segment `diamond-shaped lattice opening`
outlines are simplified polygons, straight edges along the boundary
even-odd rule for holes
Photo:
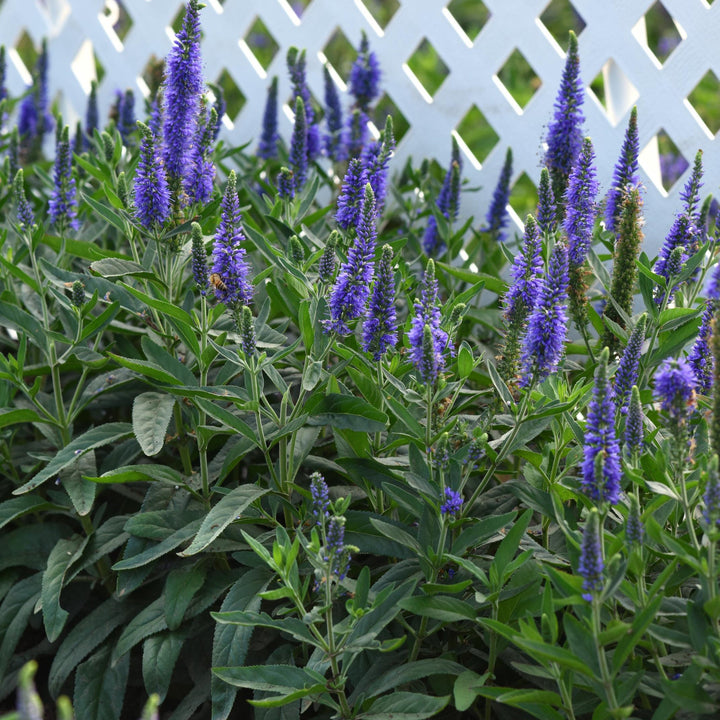
[[[240,43],[243,50],[247,49],[265,72],[270,64],[279,50],[279,46],[275,39],[261,19],[257,16],[243,39],[245,47]]]
[[[443,11],[445,15],[455,27],[463,32],[471,46],[475,39],[490,18],[490,12],[480,0],[451,0]]]
[[[500,139],[496,132],[476,105],[473,105],[455,128],[456,133],[479,162],[483,163]]]
[[[165,64],[164,59],[158,57],[152,54],[142,71],[139,81],[142,80],[147,87],[150,98],[154,98],[163,81],[164,76]]]
[[[287,4],[290,9],[295,15],[299,20],[303,15],[307,8],[313,0],[287,0]]]
[[[524,171],[513,185],[510,194],[509,203],[523,222],[524,222],[528,214],[535,214],[538,200],[538,194],[534,183]]]
[[[639,164],[658,188],[668,193],[689,167],[689,163],[665,130],[661,129],[642,150],[639,155]]]
[[[39,53],[32,39],[27,30],[23,30],[20,34],[14,46],[15,50],[26,70],[28,75],[32,75],[36,64]]]
[[[592,94],[604,111],[611,124],[616,126],[635,103],[639,97],[639,93],[635,87],[629,80],[618,64],[611,58],[606,62],[598,75],[594,78],[589,87]],[[616,92],[610,92],[608,88],[617,88]]]
[[[520,109],[524,109],[528,103],[543,83],[520,51],[516,47],[498,72],[496,77],[515,102]]]
[[[124,41],[131,29],[134,23],[123,3],[119,0],[105,0],[104,6],[100,15],[100,20],[102,25],[108,34],[113,44],[121,48]]]
[[[711,69],[703,77],[688,96],[687,100],[695,110],[712,134],[715,135],[720,129],[720,81]]]
[[[400,6],[399,0],[361,0],[362,4],[381,28],[384,29],[395,14]]]
[[[230,120],[233,122],[242,109],[246,102],[246,98],[234,81],[228,70],[223,69],[221,73],[216,80],[215,84],[221,88],[226,104],[226,113]]]
[[[569,38],[568,31],[573,30],[578,36],[585,27],[586,23],[569,0],[552,0],[546,8],[539,18],[542,23],[547,29],[559,45],[566,51],[568,46]]]
[[[174,36],[178,34],[182,27],[186,9],[184,4],[179,6],[177,11],[172,20],[169,27],[174,34],[168,33],[169,38],[174,42]],[[205,38],[205,34],[202,28],[202,23],[201,25],[201,38]]]
[[[86,93],[90,92],[92,81],[100,82],[105,74],[104,68],[94,53],[92,44],[90,40],[85,40],[71,63],[71,68],[81,86]]]
[[[449,68],[426,38],[424,37],[404,66],[408,75],[418,83],[428,96],[431,100],[449,73]]]
[[[664,64],[675,49],[685,37],[685,31],[673,19],[663,4],[658,0],[649,9],[644,16],[645,32],[643,41],[642,27],[638,28],[639,37],[648,48],[656,57],[660,64]]]
[[[383,93],[375,107],[373,115],[373,121],[376,127],[381,129],[384,128],[387,115],[391,115],[393,119],[393,129],[396,141],[399,143],[410,128],[409,122],[391,98],[387,94]]]
[[[320,58],[322,62],[327,61],[342,79],[347,82],[353,62],[357,56],[357,51],[345,35],[340,28],[336,28],[321,52],[324,58]]]

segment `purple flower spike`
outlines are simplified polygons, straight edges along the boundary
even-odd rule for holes
[[[408,338],[410,345],[410,357],[420,376],[421,381],[426,384],[434,384],[445,365],[445,352],[449,344],[448,334],[441,327],[442,314],[438,303],[438,285],[435,275],[435,264],[430,258],[425,271],[420,298],[414,305],[415,312]]]
[[[130,144],[130,137],[136,126],[135,111],[135,99],[133,91],[129,89],[125,91],[120,107],[120,115],[118,119],[117,128],[126,146]]]
[[[379,361],[384,353],[397,343],[397,326],[395,304],[395,287],[392,264],[393,252],[389,245],[385,245],[382,250],[382,255],[378,266],[367,317],[364,323],[362,345],[364,351],[372,354],[375,362]]]
[[[720,476],[718,473],[718,465],[717,454],[711,460],[708,468],[706,486],[703,496],[703,518],[706,524],[711,528],[716,528],[720,526]]]
[[[602,547],[600,539],[600,526],[597,510],[592,510],[588,518],[583,534],[578,572],[583,579],[583,597],[586,601],[591,602],[595,593],[601,592],[603,586],[603,577],[604,563],[602,553]]]
[[[312,106],[310,93],[306,79],[306,57],[305,50],[300,52],[292,46],[287,52],[287,65],[293,87],[293,97],[296,101],[299,97],[303,100],[306,128],[306,144],[307,160],[312,162],[320,153],[321,147],[319,127],[315,121],[315,114]]]
[[[690,365],[684,359],[676,360],[670,358],[662,362],[655,375],[655,383],[654,396],[660,403],[660,409],[668,413],[675,424],[680,424],[685,422],[694,410],[696,403],[696,396],[695,392],[696,384],[695,375]]]
[[[190,161],[185,180],[185,192],[190,202],[203,204],[208,202],[212,194],[215,172],[215,168],[212,158],[216,121],[217,117],[215,109],[211,108],[210,112],[206,114],[201,103],[201,108],[196,129],[196,135],[191,150]]]
[[[289,155],[289,163],[294,175],[294,187],[296,191],[301,190],[305,183],[307,177],[308,167],[308,139],[306,115],[306,107],[301,97],[297,97],[295,104],[295,112],[294,127],[291,139]]]
[[[629,184],[634,186],[639,184],[638,169],[639,141],[637,119],[637,108],[633,106],[620,155],[615,167],[612,185],[607,195],[605,214],[606,229],[615,232],[621,211],[620,205],[622,198],[623,188]]]
[[[139,159],[135,177],[135,214],[146,229],[151,229],[163,225],[170,215],[170,194],[167,177],[156,139],[149,128],[142,123],[138,123],[142,136]]]
[[[47,41],[43,39],[40,53],[37,60],[35,76],[35,103],[37,111],[38,123],[38,134],[41,136],[51,131],[54,125],[53,118],[50,112],[48,76],[49,62],[49,56],[47,48]]]
[[[286,167],[282,167],[277,177],[276,183],[279,197],[289,201],[290,200],[294,199],[295,192],[294,187],[294,175],[292,171]]]
[[[335,218],[339,226],[346,230],[355,227],[359,220],[366,185],[368,181],[366,171],[361,160],[354,158],[349,163],[343,182],[342,189],[337,202],[338,209]]]
[[[441,506],[440,510],[442,515],[448,515],[454,518],[462,508],[463,500],[462,496],[457,492],[446,486],[444,493],[445,497],[445,501]]]
[[[375,205],[376,217],[380,216],[384,207],[386,191],[388,168],[395,146],[392,117],[387,116],[384,130],[379,140],[367,147],[363,152],[362,161],[367,173],[368,182],[372,185],[375,198]]]
[[[704,309],[701,322],[696,339],[688,358],[688,363],[694,372],[697,390],[706,395],[710,395],[713,387],[714,361],[710,345],[710,338],[712,330],[711,325],[718,303],[713,300],[708,300]]]
[[[596,211],[595,199],[598,191],[598,183],[596,179],[595,156],[591,140],[585,137],[581,152],[570,176],[564,202],[566,208],[563,226],[568,238],[568,253],[570,266],[578,267],[583,265],[591,243]]]
[[[54,186],[50,200],[48,212],[51,224],[78,230],[80,226],[77,216],[78,207],[76,193],[76,182],[72,175],[71,155],[69,137],[69,128],[65,126],[59,136],[56,148],[56,154],[54,166]]]
[[[5,100],[8,96],[6,84],[6,56],[5,47],[2,45],[0,45],[0,101]]]
[[[200,99],[203,89],[203,81],[200,48],[199,0],[189,0],[187,5],[182,27],[167,58],[163,93],[164,103],[164,119],[163,132],[165,168],[172,186],[180,187],[185,177],[193,143],[195,137]]]
[[[327,132],[324,138],[324,148],[327,156],[336,161],[345,160],[342,111],[337,87],[326,65],[324,69],[324,82]]]
[[[210,279],[215,288],[215,298],[233,310],[252,302],[252,287],[248,278],[250,267],[244,258],[246,251],[241,245],[245,238],[241,222],[239,199],[237,193],[235,171],[230,171],[226,190],[221,203],[221,219],[216,230],[213,249],[213,262]]]
[[[32,231],[35,221],[32,208],[26,196],[24,188],[24,174],[22,169],[19,169],[16,174],[13,186],[17,220],[20,227],[28,231]]]
[[[374,52],[370,51],[369,44],[366,34],[362,32],[361,42],[357,57],[351,69],[349,81],[349,91],[355,98],[357,106],[362,110],[367,113],[371,103],[376,99],[379,93],[381,73],[379,63]]]
[[[520,383],[526,386],[534,379],[540,381],[556,370],[562,356],[568,323],[567,309],[568,297],[568,255],[566,246],[562,243],[556,243],[550,258],[548,268],[538,299],[530,318],[522,350],[523,377]]]
[[[609,352],[607,347],[602,352],[596,371],[593,397],[590,403],[585,432],[582,489],[594,502],[607,502],[613,505],[618,502],[621,488],[620,484],[621,476],[620,451],[615,432],[615,407],[613,391],[608,376],[607,367]]]
[[[310,488],[312,500],[312,513],[315,518],[318,525],[322,524],[323,520],[329,517],[328,509],[330,505],[329,490],[326,482],[323,476],[318,472],[314,472],[310,477]]]
[[[88,97],[85,119],[85,132],[83,146],[87,150],[91,147],[92,139],[94,136],[94,131],[98,129],[99,121],[99,116],[97,100],[97,83],[92,80],[90,93]]]
[[[486,215],[486,221],[487,225],[483,230],[489,233],[498,241],[502,241],[506,238],[503,230],[507,224],[509,219],[507,211],[507,206],[510,194],[510,182],[512,174],[512,168],[513,160],[512,149],[508,148],[502,170],[493,194],[493,199]]]
[[[257,154],[259,158],[269,159],[277,157],[277,149],[279,137],[277,128],[278,122],[278,109],[277,105],[278,83],[278,78],[274,76],[268,91],[263,117],[262,132],[258,147]]]
[[[353,108],[350,113],[348,118],[347,141],[347,153],[349,157],[357,157],[361,155],[368,137],[368,125],[369,119],[367,114],[358,108]]]
[[[530,214],[526,220],[523,244],[521,252],[516,255],[511,272],[513,281],[504,299],[504,318],[510,322],[518,316],[523,322],[535,306],[542,286],[542,280],[543,264],[541,255],[542,245],[537,225],[533,218]]]
[[[548,129],[545,163],[550,173],[554,196],[558,202],[564,197],[570,173],[580,151],[582,142],[582,125],[584,118],[581,108],[584,101],[584,92],[580,72],[577,36],[571,31],[569,35],[569,46],[560,86],[554,107],[554,118]]]
[[[462,160],[456,140],[452,138],[452,149],[451,162],[444,178],[440,192],[436,202],[438,209],[449,222],[456,221],[459,210],[461,174],[462,170]],[[438,234],[436,217],[432,214],[428,220],[428,225],[423,240],[423,248],[427,255],[435,255],[444,248],[444,243]]]
[[[538,192],[537,222],[540,232],[544,235],[549,235],[555,232],[557,225],[557,209],[550,179],[548,168],[542,168]]]
[[[373,275],[376,237],[374,194],[368,182],[365,187],[360,220],[357,226],[357,237],[348,254],[347,261],[343,264],[330,294],[328,302],[331,318],[323,322],[326,332],[334,331],[341,335],[345,335],[351,332],[348,322],[364,315],[370,291],[370,286]]]
[[[643,314],[639,319],[629,338],[628,342],[619,362],[614,379],[614,384],[617,407],[622,410],[626,410],[632,386],[637,384],[639,363],[646,330],[647,315]]]
[[[631,395],[624,434],[625,450],[628,455],[638,454],[642,451],[644,444],[644,415],[638,389],[635,384],[631,391]]]

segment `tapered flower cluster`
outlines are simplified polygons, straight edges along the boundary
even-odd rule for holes
[[[329,519],[326,539],[324,560],[328,565],[330,572],[334,574],[338,580],[343,580],[348,572],[351,558],[349,550],[345,545],[344,534],[344,519],[335,516]]]
[[[613,390],[608,377],[608,365],[609,352],[606,347],[602,352],[595,374],[595,382],[592,399],[590,403],[585,431],[584,446],[584,460],[582,466],[583,477],[581,483],[583,491],[596,502],[607,502],[613,505],[619,501],[621,473],[620,451],[615,432],[615,407]]]
[[[568,271],[568,255],[566,245],[560,242],[555,245],[548,264],[548,269],[536,304],[530,317],[522,351],[523,385],[529,385],[533,379],[541,381],[557,368],[563,353],[565,337],[567,333]]]
[[[142,135],[139,158],[135,178],[134,192],[135,198],[135,215],[146,229],[150,229],[161,226],[168,218],[170,214],[170,192],[164,165],[156,139],[149,127],[141,123],[137,123]]]
[[[430,385],[434,383],[445,366],[445,352],[448,347],[449,339],[448,335],[441,327],[442,316],[438,301],[438,284],[436,279],[434,262],[430,258],[425,270],[420,298],[414,305],[415,313],[408,336],[410,347],[410,357],[418,372],[423,383]]]
[[[51,224],[76,229],[80,227],[77,217],[78,206],[76,192],[76,182],[72,175],[71,152],[69,138],[69,130],[66,125],[59,134],[56,151],[53,176],[54,186],[49,202],[48,213]]]
[[[365,187],[368,182],[367,173],[361,160],[357,158],[352,158],[349,163],[343,182],[342,189],[338,197],[336,214],[335,218],[339,226],[346,230],[356,227],[359,221],[365,192]]]
[[[676,263],[671,263],[671,255],[677,248],[681,248],[680,267],[697,248],[701,232],[698,226],[697,210],[699,202],[699,191],[702,184],[703,171],[702,162],[702,150],[696,154],[693,170],[681,194],[683,205],[681,212],[676,215],[672,226],[663,244],[654,268],[655,273],[661,275],[668,281],[679,269]],[[668,303],[672,298],[674,288],[666,293],[661,291],[657,296],[658,305],[664,300]]]
[[[130,144],[131,135],[135,129],[136,125],[135,112],[135,99],[133,91],[128,88],[122,96],[119,109],[119,115],[117,123],[117,128],[122,138],[123,142],[126,146]]]
[[[603,587],[603,578],[604,562],[602,554],[602,546],[600,536],[600,526],[598,512],[593,509],[589,516],[584,529],[581,546],[581,551],[578,572],[583,579],[583,598],[589,602],[593,601],[593,596],[601,591]]]
[[[457,142],[453,137],[451,160],[450,165],[445,175],[436,203],[438,210],[451,224],[456,219],[459,211],[461,174],[462,170],[462,160]],[[428,223],[423,240],[423,250],[430,256],[435,255],[443,249],[444,243],[438,233],[436,217],[432,215],[428,218]]]
[[[295,111],[293,133],[292,133],[288,160],[293,174],[294,191],[299,191],[304,185],[307,177],[308,167],[308,128],[306,112],[307,107],[302,98],[298,96],[295,102]]]
[[[641,517],[639,505],[636,497],[632,495],[630,507],[626,523],[625,534],[627,544],[640,546],[643,544],[644,536],[644,528]]]
[[[692,368],[685,360],[669,358],[662,362],[655,374],[654,398],[660,402],[660,409],[668,414],[674,424],[681,424],[685,423],[694,410],[696,403],[696,379]]]
[[[235,171],[230,171],[226,188],[221,205],[221,219],[215,233],[213,249],[213,264],[211,270],[211,278],[214,282],[216,299],[234,310],[244,305],[249,305],[252,299],[252,287],[249,280],[249,266],[245,258],[245,249],[240,246],[245,239],[241,221],[239,199],[237,193]]]
[[[698,392],[709,395],[713,386],[713,359],[710,346],[711,323],[718,307],[718,301],[710,299],[706,302],[697,336],[687,360],[694,373]]]
[[[163,126],[163,139],[164,145],[163,156],[165,167],[171,186],[181,188],[184,180],[196,132],[200,98],[203,88],[203,83],[200,48],[200,29],[199,12],[200,6],[198,0],[189,0],[181,29],[166,60],[166,72],[163,90],[164,111]]]
[[[457,492],[448,487],[446,487],[444,492],[445,500],[440,509],[442,515],[448,515],[452,517],[455,517],[462,507],[463,499],[461,495]]]
[[[349,91],[354,98],[354,102],[348,120],[348,156],[353,157],[359,155],[362,151],[368,136],[368,121],[370,113],[370,106],[380,93],[380,68],[375,53],[370,50],[367,35],[363,32],[357,57],[351,69],[349,81]]]
[[[570,173],[581,148],[582,140],[582,126],[584,119],[581,108],[584,100],[584,94],[580,71],[577,37],[571,30],[569,37],[569,45],[559,91],[555,103],[554,119],[549,125],[547,139],[547,150],[544,163],[549,168],[554,196],[559,203],[564,197]]]
[[[718,472],[718,455],[713,455],[708,467],[705,491],[703,495],[703,518],[710,529],[720,527],[720,475]]]
[[[374,361],[379,361],[384,353],[397,343],[397,325],[395,305],[395,287],[392,262],[393,258],[393,250],[388,244],[382,247],[381,259],[378,265],[368,312],[363,328],[362,345],[364,351],[372,354]]]
[[[628,340],[627,344],[619,362],[614,381],[616,404],[619,409],[626,410],[632,386],[637,384],[639,363],[647,324],[647,315],[643,314],[639,319]]]
[[[544,167],[541,172],[540,180],[538,190],[537,223],[541,234],[548,236],[555,232],[557,225],[557,208],[548,169]]]
[[[191,264],[192,268],[192,274],[197,288],[201,295],[205,297],[209,284],[207,261],[207,254],[203,238],[201,226],[197,222],[193,222],[191,226],[191,233],[192,249],[191,254],[192,260]]]
[[[639,141],[637,119],[637,107],[633,107],[619,158],[615,166],[612,184],[606,198],[605,217],[605,225],[607,230],[614,231],[620,216],[621,209],[620,204],[622,197],[623,189],[628,185],[636,186],[639,182],[638,169]]]
[[[507,148],[505,159],[493,196],[491,203],[486,215],[486,226],[483,231],[490,233],[496,239],[500,241],[505,239],[504,229],[508,222],[509,217],[507,210],[507,205],[509,201],[510,191],[510,182],[512,174],[513,156],[511,148]]]
[[[310,489],[312,501],[312,513],[318,525],[320,525],[330,516],[328,511],[330,504],[328,486],[323,476],[318,472],[314,472],[310,477]]]
[[[293,97],[296,102],[298,98],[302,99],[304,110],[306,161],[313,161],[320,153],[321,147],[319,127],[315,121],[315,115],[311,101],[311,97],[306,78],[306,55],[305,50],[299,51],[292,46],[287,52],[287,65],[293,89]]]
[[[334,81],[327,66],[324,66],[324,88],[326,131],[323,141],[323,145],[326,155],[336,161],[345,160],[345,153],[344,132],[342,112],[337,86]]]
[[[215,173],[215,167],[212,160],[212,156],[217,116],[216,110],[212,108],[206,113],[203,108],[199,113],[195,137],[191,150],[190,159],[185,180],[185,192],[190,202],[197,203],[207,203],[211,198]]]
[[[256,353],[256,338],[253,313],[248,305],[243,305],[240,315],[240,332],[241,340],[240,344],[244,354],[247,359],[251,358]]]
[[[326,331],[334,331],[341,335],[350,334],[348,322],[360,317],[365,313],[373,272],[377,230],[375,224],[375,205],[374,194],[368,182],[365,186],[360,220],[357,226],[357,236],[348,254],[347,260],[342,266],[329,297],[328,303],[331,317],[324,324]]]
[[[96,81],[92,81],[91,88],[88,98],[85,117],[85,125],[84,146],[85,150],[90,148],[94,132],[99,127],[99,115],[97,99],[97,85]]]
[[[272,80],[271,84],[268,90],[266,102],[263,115],[262,130],[257,151],[257,155],[262,158],[267,159],[275,158],[277,155],[277,149],[279,137],[278,130],[278,79],[275,75]]]
[[[389,162],[392,156],[395,146],[395,142],[392,117],[388,115],[386,119],[385,127],[379,140],[371,144],[363,151],[362,162],[367,174],[367,179],[373,190],[375,197],[375,208],[376,216],[380,216],[384,207],[386,192]]]
[[[318,277],[321,282],[325,283],[329,283],[332,279],[334,275],[336,267],[336,248],[339,237],[339,231],[333,230],[328,237],[324,251],[318,263]]]
[[[565,197],[565,204],[566,208],[563,226],[568,239],[568,253],[570,266],[579,267],[584,263],[591,243],[596,210],[596,197],[598,190],[598,183],[596,178],[595,155],[592,143],[589,138],[585,138],[577,161],[574,166],[570,176]]]
[[[513,279],[504,300],[504,317],[509,323],[513,323],[515,318],[519,318],[521,323],[525,321],[537,302],[542,285],[543,264],[541,255],[542,245],[537,225],[534,218],[530,215],[526,218],[524,238],[521,252],[516,255],[510,272]]]
[[[638,388],[635,384],[632,388],[626,421],[624,438],[625,448],[626,455],[639,455],[643,448],[644,444],[644,414]]]
[[[14,179],[13,187],[17,221],[21,229],[31,231],[35,223],[34,213],[25,193],[24,184],[24,174],[22,169],[18,169]]]

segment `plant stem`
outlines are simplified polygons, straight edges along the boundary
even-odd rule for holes
[[[601,605],[598,597],[593,594],[592,605],[592,631],[601,674],[601,679],[605,692],[606,700],[611,711],[619,709],[612,680],[607,663],[607,659],[600,642],[600,615]]]

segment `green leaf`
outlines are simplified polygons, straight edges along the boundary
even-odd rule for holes
[[[661,312],[658,319],[660,330],[664,332],[672,330],[685,324],[699,317],[701,313],[698,309],[690,308],[675,307],[666,309]]]
[[[472,523],[462,531],[453,544],[451,551],[453,555],[461,555],[469,548],[476,548],[482,545],[497,534],[515,518],[515,512],[510,512],[499,515],[494,515],[486,517]]]
[[[43,620],[48,640],[52,643],[58,638],[64,626],[69,613],[60,606],[60,597],[66,574],[73,563],[80,556],[88,541],[87,537],[74,536],[73,538],[59,540],[49,555],[46,569],[42,577],[42,586],[41,595]]]
[[[163,448],[166,433],[171,417],[175,403],[175,398],[167,393],[145,392],[135,397],[133,404],[132,413],[133,432],[145,455],[150,456],[158,454]]]
[[[472,352],[466,344],[462,344],[458,352],[457,360],[459,377],[464,380],[469,377],[474,367],[474,360]]]
[[[250,626],[217,623],[214,632],[212,656],[212,665],[218,667],[239,666],[244,664],[254,627]],[[242,611],[257,612],[261,604],[260,594],[267,586],[274,574],[263,566],[248,571],[234,584],[226,596],[220,609],[221,614],[231,611]],[[231,712],[237,690],[213,675],[211,681],[212,720],[226,720]]]
[[[617,674],[626,660],[657,615],[657,612],[664,599],[662,594],[653,598],[645,609],[633,619],[631,634],[624,636],[618,643],[613,654],[612,661],[612,670],[613,674]]]
[[[102,277],[108,278],[123,277],[128,275],[153,279],[157,279],[156,273],[148,270],[141,265],[133,261],[116,258],[106,258],[90,263],[90,269]]]
[[[388,416],[363,399],[348,395],[332,393],[319,398],[319,401],[313,404],[308,403],[306,409],[311,414],[307,424],[316,425],[329,425],[335,428],[371,433],[384,431],[388,421]]]
[[[62,473],[62,484],[68,494],[77,513],[81,517],[89,514],[93,505],[97,489],[95,485],[85,479],[83,475],[96,473],[95,453],[91,451],[82,455]]]
[[[377,530],[387,537],[402,545],[409,548],[422,557],[424,554],[418,540],[409,533],[396,525],[377,518],[371,517],[370,522]]]
[[[421,720],[432,717],[444,709],[450,700],[450,696],[440,697],[434,697],[423,694],[400,691],[396,691],[391,694],[379,698],[373,703],[368,712],[359,714],[356,718],[366,720]]]
[[[521,541],[529,524],[532,514],[532,510],[528,509],[521,515],[503,540],[500,544],[496,552],[490,569],[495,571],[500,581],[500,585],[504,584],[508,566],[517,552]]]
[[[163,597],[159,597],[147,606],[135,616],[125,628],[119,638],[113,653],[114,661],[124,656],[136,645],[149,636],[167,629],[165,618]]]
[[[0,322],[3,326],[12,328],[19,333],[25,333],[34,344],[44,352],[47,346],[47,335],[39,322],[32,315],[16,306],[11,301],[8,293],[3,293],[3,298],[0,302]]]
[[[76,675],[73,701],[76,717],[86,720],[120,720],[128,677],[130,660],[129,655],[120,658],[116,663],[112,660],[112,646],[106,646],[79,666]]]
[[[489,357],[486,361],[486,365],[490,379],[498,395],[509,409],[515,406],[515,402],[505,382],[499,374],[493,361]]]
[[[34,611],[35,605],[41,591],[41,574],[37,573],[15,583],[4,598],[0,608],[0,678],[5,678],[8,665],[18,643],[25,632],[28,621]],[[6,545],[2,551],[7,551]]]
[[[81,193],[82,200],[89,205],[102,217],[114,227],[119,230],[121,234],[125,235],[128,229],[127,224],[123,216],[116,212],[111,208],[99,202],[89,195],[85,193]]]
[[[113,570],[118,571],[127,570],[141,567],[172,551],[195,534],[202,521],[198,518],[182,528],[178,529],[161,542],[147,548],[135,555],[123,559],[112,566]]]
[[[407,611],[417,615],[428,617],[445,622],[457,622],[465,620],[472,620],[476,618],[477,612],[467,603],[458,598],[438,595],[431,596],[414,596],[400,601],[399,606]]]
[[[37,495],[24,495],[10,499],[0,503],[0,528],[14,520],[27,514],[48,509],[59,509],[59,506],[45,500],[41,497]]]
[[[325,680],[323,676],[314,671],[289,665],[261,665],[259,666],[224,667],[213,667],[212,672],[224,681],[235,686],[278,693],[285,695],[299,691],[322,692],[325,688]]]
[[[436,262],[436,267],[442,268],[448,274],[473,285],[481,281],[485,281],[485,288],[491,292],[501,296],[505,295],[507,291],[507,283],[499,278],[488,274],[473,271],[463,268],[458,267],[442,262]]]
[[[242,512],[254,501],[269,491],[254,485],[241,485],[223,497],[210,511],[205,518],[196,536],[188,548],[179,555],[186,557],[198,553],[214,541],[230,523],[240,517]]]
[[[483,687],[485,683],[490,676],[489,672],[479,675],[473,671],[467,670],[456,678],[453,688],[453,692],[456,710],[463,712],[469,709],[473,704],[478,694],[477,689]]]
[[[363,689],[363,694],[368,698],[376,696],[422,678],[438,675],[446,675],[457,676],[465,671],[464,666],[452,661],[441,658],[433,658],[408,663],[394,667],[379,678],[373,678],[371,686]]]
[[[132,426],[127,423],[115,422],[117,423],[108,423],[91,429],[76,438],[57,453],[44,469],[39,472],[29,481],[19,488],[13,491],[14,495],[24,494],[34,489],[53,477],[76,460],[80,455],[90,450],[110,444],[129,437],[132,433]]]
[[[0,411],[0,429],[15,424],[35,422],[48,422],[43,418],[36,412],[28,408],[24,409],[17,409],[5,408]]]
[[[281,631],[303,642],[315,646],[317,642],[316,638],[311,634],[306,624],[296,618],[275,619],[266,614],[248,611],[211,612],[211,615],[218,623],[237,625],[249,627],[266,627]]]
[[[145,302],[148,306],[160,311],[161,313],[181,322],[190,327],[195,326],[191,316],[179,306],[166,301],[148,295],[138,289],[124,283],[119,284],[137,298]]]
[[[184,482],[182,476],[177,470],[167,466],[155,464],[141,464],[139,465],[128,465],[112,470],[107,471],[100,476],[86,476],[85,479],[95,483],[108,484],[123,483],[141,481],[159,481],[174,485],[178,485]]]
[[[173,374],[155,363],[142,360],[133,359],[121,356],[108,352],[107,356],[112,359],[120,365],[134,371],[143,376],[153,381],[157,381],[171,385],[183,385],[183,382]]]
[[[111,597],[79,621],[65,637],[54,656],[49,675],[48,683],[51,696],[56,697],[61,692],[63,684],[79,663],[109,636],[115,628],[126,623],[136,613],[137,607],[128,602],[120,602]]]
[[[148,694],[156,693],[159,697],[161,702],[165,699],[172,679],[173,670],[185,639],[183,634],[168,631],[157,634],[146,639],[143,645],[142,672],[146,690]]]
[[[186,611],[196,592],[202,587],[205,577],[205,571],[200,568],[192,568],[188,570],[180,569],[171,571],[167,576],[164,595],[165,599],[165,616],[168,627],[171,631],[176,629],[181,625]]]

